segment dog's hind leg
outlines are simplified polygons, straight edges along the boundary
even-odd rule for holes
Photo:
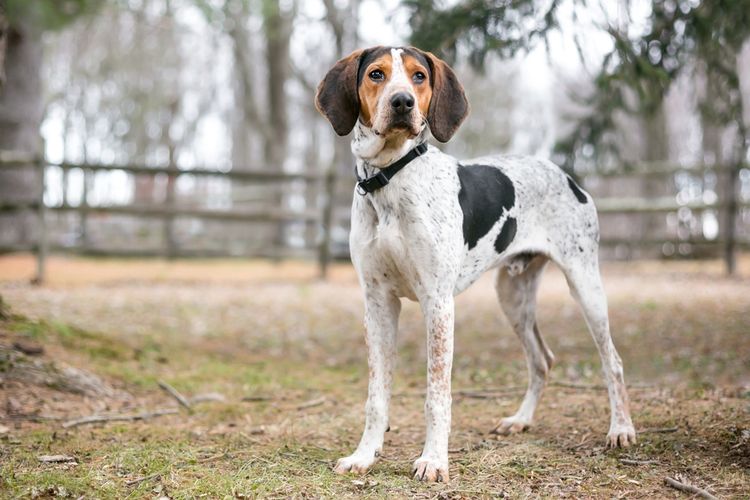
[[[334,469],[336,473],[343,474],[347,473],[364,474],[377,460],[381,453],[385,433],[388,428],[388,416],[391,393],[393,369],[396,357],[395,348],[399,315],[401,307],[400,300],[389,292],[379,289],[365,287],[365,334],[368,351],[369,380],[367,401],[365,407],[365,427],[358,447],[352,455],[339,459]]]
[[[497,275],[496,290],[503,310],[505,314],[522,343],[526,355],[529,378],[528,387],[522,403],[515,415],[503,419],[492,432],[496,434],[508,434],[525,430],[531,425],[536,407],[544,387],[547,375],[555,358],[542,338],[536,323],[536,293],[541,276],[548,260],[544,255],[524,255],[517,258],[507,266],[500,268]]]
[[[626,447],[636,442],[635,431],[631,420],[628,397],[624,379],[622,363],[611,337],[608,316],[607,300],[601,280],[596,251],[594,257],[565,262],[560,265],[566,277],[572,294],[581,307],[590,332],[596,344],[601,360],[604,377],[607,385],[611,411],[611,421],[607,439],[608,446],[614,447],[621,446]]]

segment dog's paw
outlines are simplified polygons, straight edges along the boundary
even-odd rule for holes
[[[436,459],[421,457],[415,461],[412,471],[414,479],[427,482],[449,482],[449,472],[447,460],[445,461],[441,461]]]
[[[631,423],[627,425],[613,425],[610,429],[607,436],[607,446],[611,448],[623,447],[624,448],[636,443],[636,433]]]
[[[515,433],[519,433],[527,430],[531,427],[531,422],[514,416],[512,417],[503,418],[500,422],[494,429],[490,431],[491,434],[504,435],[509,435]]]
[[[375,462],[377,458],[374,454],[370,456],[363,456],[365,455],[355,453],[347,457],[342,458],[338,460],[333,470],[338,474],[345,474],[349,473],[361,475],[366,473]]]

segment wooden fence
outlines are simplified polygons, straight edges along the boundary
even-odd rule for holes
[[[34,244],[0,247],[0,252],[17,251],[34,251],[37,256],[37,283],[44,280],[46,258],[49,252],[59,250],[91,253],[91,249],[62,247],[49,244],[48,212],[76,212],[83,222],[90,213],[129,215],[140,219],[155,218],[164,221],[163,248],[157,253],[167,258],[191,256],[175,243],[173,225],[175,218],[180,217],[208,220],[249,222],[291,222],[314,225],[319,233],[316,253],[321,276],[325,277],[331,257],[331,236],[336,188],[341,182],[353,187],[353,178],[337,179],[333,168],[324,174],[271,172],[265,171],[221,171],[198,168],[187,170],[130,165],[52,163],[26,155],[10,152],[0,152],[0,169],[36,168],[39,186],[32,202],[11,203],[0,199],[0,213],[26,210],[35,212],[38,222],[38,237]],[[200,177],[217,177],[259,185],[283,185],[292,182],[304,182],[306,186],[314,186],[323,199],[321,206],[314,209],[294,210],[281,207],[269,207],[251,210],[231,208],[224,210],[182,206],[175,203],[175,179],[186,175]],[[44,203],[44,194],[48,184],[48,170],[54,167],[67,171],[78,169],[84,173],[84,178],[96,172],[119,171],[133,175],[166,176],[168,180],[165,201],[159,204],[89,205],[87,197],[85,180],[80,204],[72,205],[63,197],[62,203],[52,205]],[[621,197],[594,197],[601,217],[616,214],[664,214],[686,209],[698,213],[709,210],[722,212],[724,220],[734,225],[739,221],[750,219],[750,202],[738,198],[735,190],[730,200],[678,202],[674,195],[648,199],[639,196]],[[750,247],[750,240],[737,237],[734,227],[720,238],[709,239],[701,238],[634,238],[602,237],[602,246],[636,246],[685,245],[710,247],[723,252],[730,274],[734,268],[733,259],[737,247]],[[584,188],[593,189],[597,183],[618,177],[627,178],[667,178],[683,171],[696,176],[709,171],[723,171],[728,169],[687,168],[673,165],[641,165],[637,168],[588,175],[583,178]],[[119,252],[100,251],[100,254],[123,254]],[[739,167],[733,174],[739,176]],[[221,256],[220,252],[211,256]]]
[[[647,247],[664,249],[666,245],[672,248],[686,248],[685,256],[716,255],[721,254],[726,266],[727,274],[732,275],[736,270],[736,250],[750,248],[750,196],[742,197],[743,176],[750,173],[750,166],[688,166],[665,163],[642,163],[610,170],[593,172],[583,176],[582,184],[593,196],[599,213],[603,247]],[[661,235],[655,238],[642,234],[623,237],[606,230],[606,219],[611,216],[628,215],[632,224],[634,217],[659,216],[663,218],[668,214],[685,214],[695,220],[707,212],[711,212],[716,216],[717,234],[711,238],[693,234],[681,237],[675,235]],[[618,192],[618,183],[624,180],[639,180],[641,185],[660,183],[665,192],[655,196],[646,196],[641,190],[628,196],[612,195],[608,191]],[[706,200],[704,196],[690,199],[678,199],[677,176],[683,176],[683,184],[699,186],[698,192],[702,195],[711,192],[713,200]],[[704,189],[706,176],[714,176],[713,188],[709,190]],[[610,187],[603,194],[596,189],[603,184]]]
[[[40,283],[44,280],[46,259],[50,251],[61,251],[103,255],[121,255],[145,256],[158,254],[166,258],[206,256],[214,257],[226,255],[219,253],[186,252],[178,247],[173,236],[174,218],[183,217],[204,220],[250,222],[294,222],[318,226],[320,234],[316,252],[321,276],[325,277],[331,260],[330,239],[332,220],[334,192],[336,185],[335,172],[331,168],[326,174],[286,173],[263,171],[222,171],[200,168],[186,170],[138,165],[122,165],[53,163],[21,153],[0,151],[0,169],[36,169],[39,184],[32,201],[16,202],[0,201],[0,213],[24,211],[35,211],[38,225],[36,242],[29,244],[0,246],[0,253],[16,251],[34,251],[37,257],[37,272],[35,281]],[[285,184],[302,181],[307,185],[316,185],[318,193],[323,193],[322,207],[318,210],[292,210],[281,207],[268,207],[261,209],[215,209],[185,206],[179,206],[175,201],[175,180],[181,176],[216,177],[258,185]],[[107,214],[132,216],[140,219],[153,218],[164,220],[163,248],[158,252],[138,252],[118,250],[99,250],[80,247],[60,247],[50,244],[48,222],[49,212],[73,212],[79,215],[84,226],[88,214]],[[86,178],[95,172],[119,171],[134,175],[167,176],[167,190],[164,202],[158,205],[126,204],[91,205],[88,201]],[[84,173],[83,191],[80,204],[73,205],[64,200],[59,204],[49,205],[44,202],[44,193],[48,186],[48,171],[52,166],[67,171],[78,169]],[[308,251],[305,256],[309,257],[313,255]]]

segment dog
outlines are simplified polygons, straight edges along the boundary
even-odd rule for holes
[[[338,473],[365,473],[378,460],[389,425],[389,409],[401,297],[419,302],[425,319],[427,335],[426,437],[423,452],[412,466],[416,480],[449,482],[448,444],[451,422],[451,376],[454,340],[454,298],[490,268],[497,268],[496,291],[503,310],[525,349],[530,382],[517,413],[501,420],[493,432],[504,435],[528,429],[554,358],[539,331],[535,317],[536,291],[545,266],[551,260],[563,270],[572,294],[581,308],[600,355],[610,403],[611,421],[606,444],[625,447],[636,442],[621,361],[610,336],[607,305],[598,265],[598,219],[592,198],[561,169],[547,160],[518,156],[490,156],[461,162],[425,142],[429,134],[443,144],[452,137],[470,110],[462,85],[451,67],[433,54],[411,47],[377,47],[357,51],[337,62],[318,85],[315,104],[339,136],[353,132],[351,148],[356,160],[357,183],[353,200],[350,239],[351,257],[364,293],[366,342],[368,347],[369,380],[364,433],[354,453],[337,461],[334,470]]]

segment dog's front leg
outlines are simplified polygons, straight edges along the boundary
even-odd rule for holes
[[[389,292],[378,290],[365,290],[365,335],[368,348],[369,380],[367,401],[365,407],[366,418],[364,431],[356,451],[350,456],[339,459],[334,469],[339,474],[350,472],[363,474],[375,463],[381,452],[385,433],[388,428],[388,415],[391,392],[393,367],[395,363],[395,347],[399,316],[401,305],[400,300]]]
[[[451,375],[453,355],[454,315],[454,304],[452,295],[435,300],[423,301],[422,306],[427,328],[427,356],[428,360],[427,391],[425,406],[426,430],[426,440],[422,455],[414,464],[414,477],[419,480],[449,482],[448,455],[448,444],[451,422]]]

